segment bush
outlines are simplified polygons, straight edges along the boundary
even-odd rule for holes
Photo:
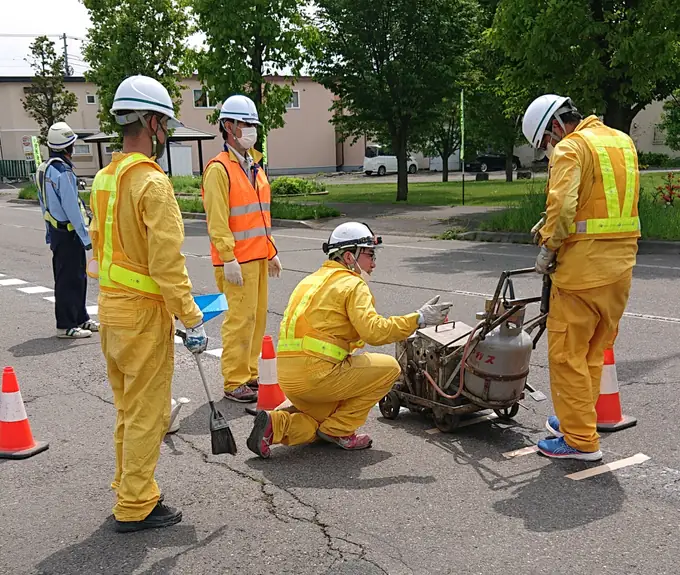
[[[541,217],[541,213],[545,210],[546,198],[545,193],[531,189],[527,194],[523,196],[508,209],[491,214],[489,218],[484,220],[480,224],[479,229],[487,231],[503,231],[523,233],[528,233],[531,229]]]
[[[315,180],[311,180],[286,176],[281,176],[273,180],[271,184],[271,191],[273,196],[284,196],[307,195],[324,191],[323,186]]]
[[[341,216],[340,212],[336,209],[322,204],[314,204],[308,205],[284,201],[273,201],[271,205],[271,217],[277,219],[306,220]],[[182,212],[197,213],[204,213],[204,207],[200,198],[177,198],[178,204]]]
[[[20,189],[18,196],[21,200],[22,199],[38,200],[38,195],[37,186],[34,184],[30,184]]]
[[[202,177],[192,176],[172,176],[171,179],[175,194],[199,194],[202,181]]]
[[[680,158],[672,158],[666,154],[662,153],[652,153],[638,152],[638,162],[641,168],[643,167],[680,167]]]

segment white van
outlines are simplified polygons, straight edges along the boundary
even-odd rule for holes
[[[384,146],[374,144],[366,145],[363,166],[364,173],[369,176],[375,173],[379,176],[383,176],[389,173],[395,173],[398,171],[396,155],[393,155],[390,149]],[[409,174],[414,174],[418,171],[418,166],[414,158],[410,154],[407,158],[407,169]]]

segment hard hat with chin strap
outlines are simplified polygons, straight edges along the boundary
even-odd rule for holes
[[[177,128],[183,125],[176,117],[172,100],[166,88],[156,79],[141,75],[136,75],[127,78],[121,82],[116,91],[113,104],[110,111],[115,117],[118,124],[123,125],[129,124],[139,120],[143,117],[143,112],[152,112],[168,117],[168,128]],[[121,112],[133,112],[126,114],[121,114]]]
[[[529,106],[524,115],[522,125],[523,134],[529,142],[533,148],[540,148],[544,135],[553,133],[548,129],[553,118],[557,120],[564,130],[565,126],[560,117],[562,113],[576,111],[570,98],[552,94],[547,94],[536,98]]]
[[[250,124],[260,125],[259,116],[254,101],[248,97],[243,95],[233,95],[226,99],[221,108],[219,116],[219,120],[228,119]]]
[[[67,148],[73,144],[77,139],[78,137],[68,124],[64,122],[57,122],[49,128],[47,140],[47,144],[50,149],[59,151]]]
[[[381,247],[382,239],[380,236],[376,236],[366,224],[358,222],[347,222],[336,227],[332,232],[328,241],[323,244],[322,248],[324,252],[331,257],[339,252],[354,248],[355,249],[367,248],[372,249]]]

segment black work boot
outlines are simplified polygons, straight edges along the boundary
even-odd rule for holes
[[[168,527],[179,523],[182,519],[182,511],[165,505],[159,501],[152,511],[144,520],[138,521],[125,522],[116,520],[115,530],[120,533],[136,532],[147,529]]]

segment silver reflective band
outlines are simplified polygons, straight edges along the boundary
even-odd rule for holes
[[[259,228],[254,228],[241,232],[233,232],[233,235],[236,240],[244,240],[263,236],[267,236],[271,229],[270,227],[257,227]]]
[[[254,203],[248,204],[241,206],[236,206],[230,210],[230,216],[239,216],[260,211],[269,211],[270,207],[270,203],[264,202],[262,203]]]

